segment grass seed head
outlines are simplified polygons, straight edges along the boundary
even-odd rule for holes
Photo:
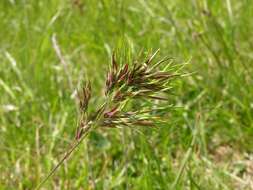
[[[159,114],[160,112],[155,111],[143,102],[155,100],[158,101],[168,101],[167,93],[171,88],[170,81],[180,75],[166,69],[160,70],[159,68],[170,59],[165,58],[155,63],[155,57],[159,51],[157,51],[143,62],[139,61],[134,61],[130,64],[127,63],[121,64],[117,63],[115,52],[112,56],[112,60],[107,76],[105,87],[105,102],[99,107],[95,113],[89,113],[90,116],[82,118],[80,130],[88,124],[86,123],[94,123],[98,126],[103,127],[114,127],[112,128],[123,126],[155,126],[156,123],[162,121],[162,119]],[[86,83],[79,96],[80,100],[80,108],[82,112],[87,112],[89,101],[91,97],[91,90],[90,83]],[[126,106],[130,102],[134,102],[140,105],[138,109]],[[156,104],[156,110],[163,109],[158,104]],[[83,132],[79,132],[78,137],[82,136]]]
[[[89,113],[88,107],[91,97],[91,87],[90,82],[85,83],[82,89],[78,93],[80,113],[80,118],[79,125],[76,131],[76,143],[67,151],[65,155],[40,184],[39,184],[37,189],[41,187],[54,173],[80,144],[94,126],[111,128],[140,126],[145,127],[154,127],[163,122],[162,114],[165,107],[159,104],[162,101],[167,101],[166,93],[171,89],[170,83],[172,79],[179,75],[165,69],[159,71],[159,66],[167,61],[163,59],[153,65],[154,59],[158,51],[157,51],[143,62],[135,61],[131,64],[126,63],[124,64],[118,64],[114,53],[112,57],[112,62],[107,77],[105,87],[105,102],[97,108],[97,111]],[[149,101],[156,100],[156,104]],[[168,65],[164,68],[168,68]],[[148,104],[144,102],[149,102]],[[133,106],[128,106],[129,104]]]

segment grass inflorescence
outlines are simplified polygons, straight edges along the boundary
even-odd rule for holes
[[[131,64],[126,63],[120,64],[117,62],[115,52],[113,55],[111,64],[107,76],[105,84],[104,102],[98,107],[96,111],[90,112],[89,107],[90,100],[92,97],[92,89],[90,81],[85,81],[83,87],[79,90],[77,94],[79,105],[79,110],[80,116],[79,125],[76,131],[76,141],[57,165],[53,169],[45,179],[38,185],[39,189],[70,155],[79,145],[91,130],[98,127],[109,128],[134,127],[140,126],[145,127],[159,127],[160,123],[164,122],[163,115],[163,106],[160,105],[159,101],[168,101],[168,96],[172,88],[171,83],[175,78],[181,76],[178,72],[171,69],[171,62],[168,62],[169,58],[165,58],[159,61],[155,61],[155,57],[159,51],[158,49],[154,54],[150,55],[143,61],[134,60]],[[138,104],[138,107],[131,106],[131,104]],[[146,103],[148,100],[149,104]]]

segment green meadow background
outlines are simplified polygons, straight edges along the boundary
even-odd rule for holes
[[[100,129],[90,134],[86,140],[50,179],[43,185],[42,189],[95,189],[136,190],[175,189],[208,190],[253,189],[253,19],[253,0],[154,0],[150,1],[138,0],[1,0],[0,5],[0,189],[8,190],[25,189],[34,189],[56,164],[74,139],[77,122],[77,113],[73,97],[74,91],[86,78],[92,82],[92,105],[96,105],[102,99],[106,73],[113,50],[117,51],[123,61],[133,59],[140,51],[153,52],[160,48],[158,59],[168,55],[173,58],[176,64],[188,63],[182,71],[192,74],[177,81],[169,100],[168,104],[176,107],[168,109],[169,123],[155,130],[139,129],[141,133],[128,129]],[[52,39],[55,39],[65,61],[64,65],[56,54]]]

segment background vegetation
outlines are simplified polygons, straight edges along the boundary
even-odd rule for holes
[[[253,189],[253,138],[253,78],[252,53],[253,43],[253,0],[247,0],[202,0],[163,0],[155,1],[133,0],[53,0],[1,0],[0,6],[0,155],[0,189],[33,189],[58,161],[74,138],[77,120],[75,104],[73,98],[73,91],[69,84],[69,78],[76,88],[84,78],[89,78],[93,86],[93,97],[90,103],[96,105],[102,95],[105,77],[112,52],[116,48],[122,56],[130,58],[136,56],[141,49],[145,51],[161,49],[160,56],[168,55],[174,58],[176,63],[190,62],[184,71],[196,73],[179,81],[173,92],[169,104],[175,105],[176,109],[168,109],[170,116],[170,122],[158,130],[149,130],[141,129],[141,134],[130,129],[116,130],[101,130],[92,133],[82,145],[45,185],[43,189],[202,189]],[[66,69],[60,62],[53,47],[52,38],[54,34],[67,64]]]

